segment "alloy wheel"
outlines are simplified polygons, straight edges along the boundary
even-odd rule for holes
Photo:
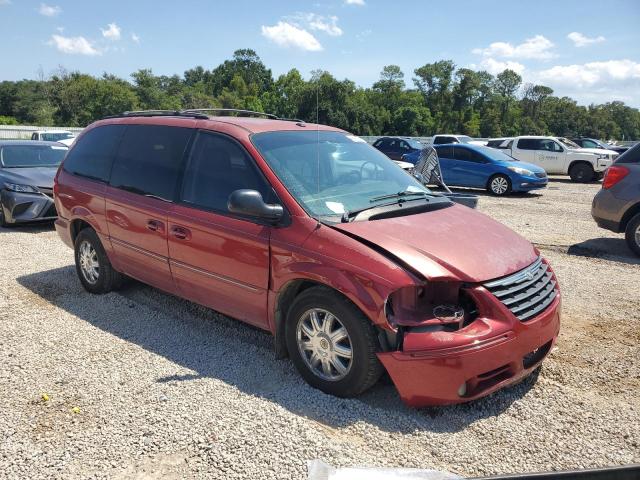
[[[634,234],[636,244],[640,247],[640,223],[635,230],[635,236]]]
[[[327,381],[337,381],[343,379],[348,373],[352,365],[353,357],[352,342],[346,329],[340,320],[326,309],[314,308],[305,312],[297,321],[296,338],[299,351],[304,361],[313,374]]]
[[[84,278],[89,283],[93,285],[98,281],[99,275],[99,263],[97,253],[89,241],[83,241],[80,246],[79,251],[79,256],[80,268]]]
[[[507,179],[503,177],[497,177],[492,180],[491,185],[491,189],[494,193],[499,195],[503,194],[507,191],[509,187]]]

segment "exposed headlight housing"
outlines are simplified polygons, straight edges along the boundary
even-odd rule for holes
[[[530,176],[534,176],[533,172],[527,169],[520,167],[516,167],[512,166],[507,168],[509,169],[509,170],[521,175]]]
[[[5,183],[4,185],[5,189],[15,192],[24,193],[39,193],[39,191],[36,187],[28,185],[15,184],[11,183]]]
[[[389,323],[394,327],[432,327],[434,331],[442,330],[451,331],[458,330],[472,322],[477,316],[477,308],[470,296],[466,293],[460,282],[442,282],[430,282],[424,285],[404,287],[391,294],[386,303],[386,313]]]

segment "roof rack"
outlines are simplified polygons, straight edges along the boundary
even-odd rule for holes
[[[138,111],[126,111],[120,114],[112,115],[104,117],[105,118],[139,117],[168,116],[177,116],[194,118],[201,119],[205,119],[209,116],[195,112],[172,110],[140,110]]]
[[[237,109],[227,108],[204,108],[200,109],[188,109],[181,111],[184,113],[195,113],[216,112],[220,112],[235,113],[240,114],[246,116],[261,116],[272,119],[279,119],[276,115],[267,113],[248,110]]]

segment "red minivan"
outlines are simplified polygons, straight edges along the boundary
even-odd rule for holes
[[[405,403],[414,406],[457,403],[481,397],[528,376],[549,352],[559,333],[560,292],[551,266],[528,241],[488,217],[429,190],[364,140],[336,128],[280,119],[234,116],[211,116],[201,111],[177,112],[132,112],[93,123],[78,137],[59,170],[55,182],[56,228],[63,241],[75,250],[77,274],[87,291],[98,294],[116,289],[125,275],[198,303],[273,333],[276,355],[290,357],[306,381],[324,392],[345,397],[355,396],[372,386],[386,369]]]

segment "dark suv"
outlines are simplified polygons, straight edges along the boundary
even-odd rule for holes
[[[592,203],[592,216],[600,227],[618,233],[624,232],[626,240],[632,251],[640,256],[640,145],[639,143],[619,157],[607,170],[602,184],[602,188],[595,196]]]
[[[393,160],[401,160],[403,155],[422,150],[424,146],[422,143],[414,139],[409,138],[391,137],[384,137],[377,140],[373,143],[373,146]]]

